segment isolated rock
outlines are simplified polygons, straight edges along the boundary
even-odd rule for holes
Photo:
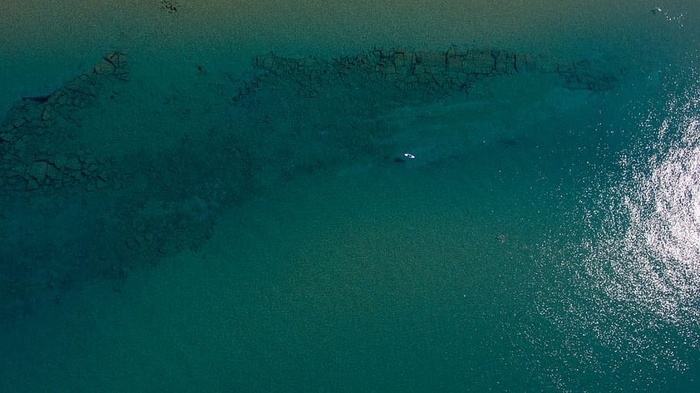
[[[35,180],[39,184],[43,183],[46,178],[48,163],[45,161],[36,161],[29,167],[28,171],[28,175]]]
[[[115,72],[115,65],[110,62],[106,59],[104,59],[94,67],[94,72],[99,75],[109,75]]]
[[[66,155],[60,153],[56,155],[55,156],[52,161],[54,166],[59,169],[59,170],[64,168],[66,164],[67,160],[67,159]]]
[[[71,156],[65,160],[65,167],[67,170],[74,171],[81,171],[82,169],[82,165],[80,161],[77,156]]]

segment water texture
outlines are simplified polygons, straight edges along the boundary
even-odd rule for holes
[[[0,390],[4,392],[379,391],[550,391],[555,392],[696,391],[700,374],[700,204],[700,110],[698,6],[693,2],[539,2],[535,4],[505,2],[386,3],[165,1],[111,3],[76,0],[48,5],[33,1],[11,4],[0,20],[0,30],[14,32],[0,42],[0,345]]]

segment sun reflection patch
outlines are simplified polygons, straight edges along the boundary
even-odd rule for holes
[[[672,379],[673,372],[684,373],[689,369],[700,347],[700,89],[692,94],[675,95],[661,111],[640,124],[643,131],[638,144],[619,156],[618,169],[614,174],[606,174],[581,196],[581,204],[568,221],[575,223],[584,221],[583,225],[574,225],[543,245],[541,270],[552,269],[551,281],[544,285],[538,305],[540,315],[550,322],[557,333],[546,340],[533,338],[533,343],[550,358],[552,380],[576,380],[571,370],[582,369],[603,381],[617,380],[612,376],[636,381],[638,388]],[[566,388],[576,391],[580,386],[572,382]]]
[[[628,181],[617,186],[614,193],[620,201],[613,204],[604,225],[609,225],[614,230],[605,232],[608,236],[613,234],[613,239],[599,239],[606,243],[619,237],[618,246],[606,250],[594,249],[592,254],[607,260],[609,264],[609,269],[598,269],[598,274],[602,274],[605,292],[617,300],[636,303],[695,336],[694,330],[700,321],[700,121],[697,115],[684,118],[677,133],[669,129],[669,122],[665,120],[659,131],[661,149],[649,159],[646,165],[630,165]],[[686,108],[692,111],[695,101],[691,101]],[[596,260],[589,263],[601,263],[600,258]]]

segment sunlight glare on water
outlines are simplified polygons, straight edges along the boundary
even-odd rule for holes
[[[665,386],[684,374],[696,372],[696,352],[700,344],[700,86],[684,89],[674,85],[659,104],[649,103],[646,110],[629,115],[641,117],[636,130],[626,129],[629,141],[616,153],[612,172],[600,174],[590,188],[580,196],[580,207],[572,214],[583,219],[572,219],[568,229],[544,246],[545,259],[555,258],[552,283],[542,292],[539,313],[554,326],[558,334],[536,344],[549,358],[550,378],[562,390],[586,390],[594,387],[617,391],[631,387],[614,382],[626,379],[637,389]],[[615,133],[626,131],[616,128]]]
[[[698,281],[700,277],[700,118],[697,113],[698,103],[698,92],[686,95],[682,104],[676,98],[668,103],[666,113],[673,114],[662,121],[657,134],[656,152],[644,163],[637,164],[624,160],[622,164],[630,172],[629,181],[623,181],[616,187],[615,194],[620,197],[619,202],[613,204],[613,213],[626,218],[626,228],[620,231],[612,231],[621,237],[619,245],[601,252],[608,253],[609,271],[604,274],[606,284],[605,292],[615,299],[636,304],[652,312],[662,319],[685,331],[697,344],[696,329],[700,320]],[[610,217],[610,222],[624,223]]]

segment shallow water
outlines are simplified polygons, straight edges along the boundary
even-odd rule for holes
[[[67,391],[695,391],[700,377],[700,330],[698,166],[699,107],[697,6],[691,2],[610,4],[555,2],[535,6],[508,3],[427,5],[417,1],[402,4],[252,3],[126,2],[120,7],[85,0],[72,2],[79,12],[25,1],[1,22],[18,35],[0,42],[1,108],[8,108],[0,132],[2,183],[0,215],[0,391]],[[429,64],[431,53],[449,66],[451,44],[459,51],[486,49],[486,59],[539,59],[517,70],[505,69],[464,82],[460,72],[427,78],[413,66]]]

